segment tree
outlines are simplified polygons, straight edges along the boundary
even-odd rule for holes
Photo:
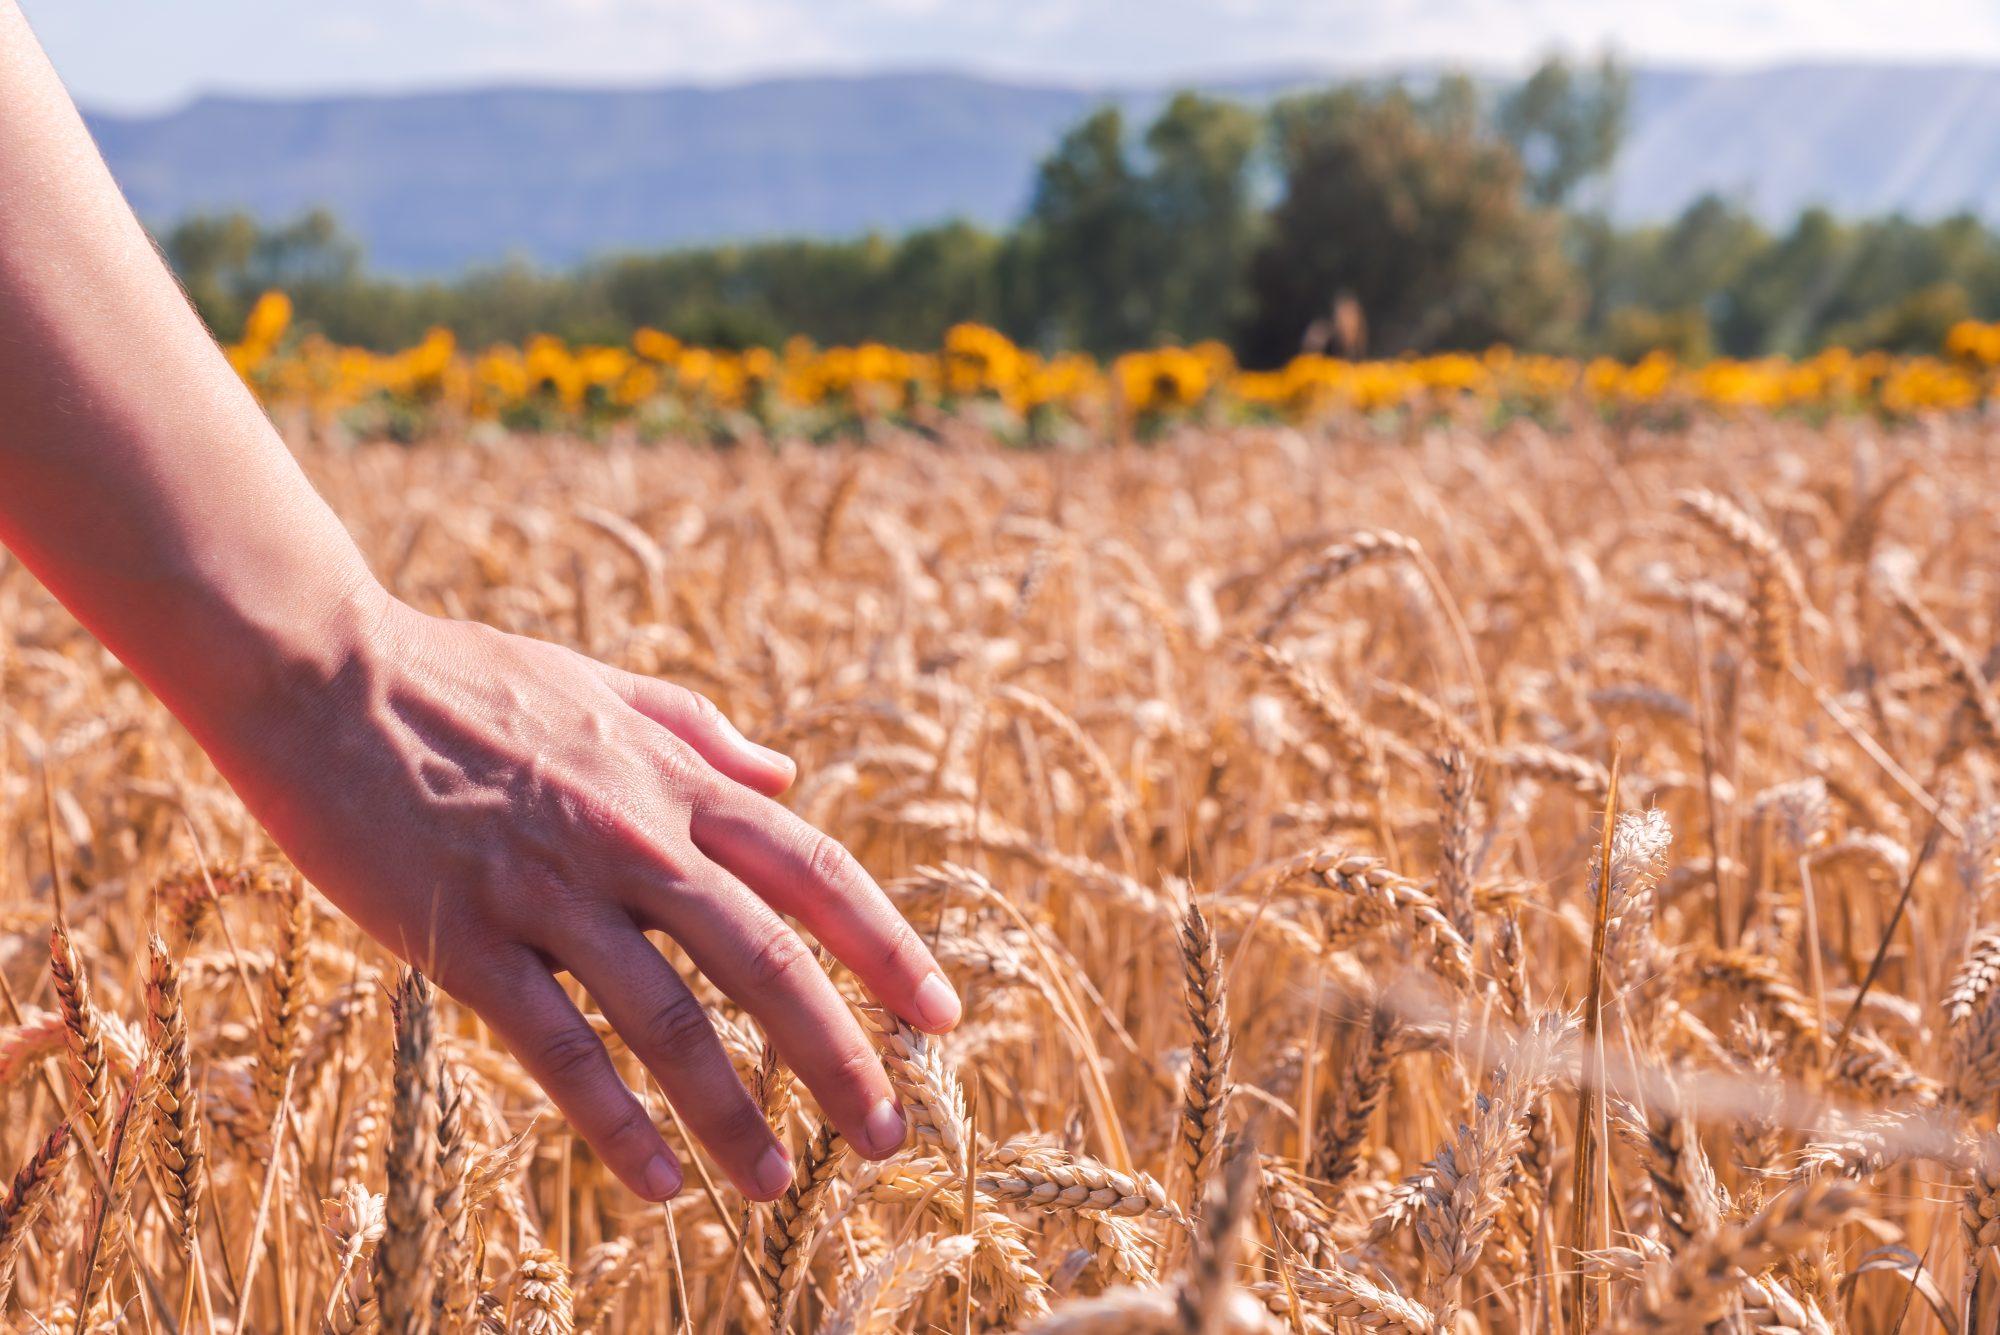
[[[1858,350],[1878,349],[1902,353],[1933,353],[1943,346],[1950,329],[1973,314],[1965,289],[1954,282],[1941,282],[1915,290],[1895,301],[1847,323],[1828,328],[1826,342]]]
[[[1746,264],[1717,320],[1719,348],[1731,355],[1805,352],[1813,346],[1815,331],[1823,326],[1825,309],[1842,275],[1854,263],[1855,237],[1829,211],[1816,207],[1801,214],[1790,231],[1755,254],[1753,263]]]
[[[1258,238],[1259,220],[1252,195],[1251,165],[1260,142],[1261,126],[1256,115],[1243,106],[1186,92],[1176,95],[1147,131],[1145,143],[1152,163],[1144,184],[1148,219],[1154,233],[1148,246],[1155,258],[1148,277],[1152,290],[1154,336],[1186,342],[1225,337],[1238,326],[1248,311],[1247,273]]]
[[[1139,345],[1150,331],[1152,312],[1144,290],[1149,236],[1143,193],[1128,152],[1122,114],[1113,106],[1096,112],[1065,134],[1054,151],[1040,166],[1024,230],[1028,231],[1036,304],[1042,327],[1035,331],[1039,341],[1104,351]]]
[[[1626,130],[1631,78],[1608,54],[1587,72],[1576,69],[1560,56],[1546,58],[1527,79],[1502,98],[1496,117],[1497,127],[1525,165],[1530,195],[1537,203],[1549,206],[1570,206],[1579,188],[1609,170]]]
[[[1102,109],[1068,133],[1042,166],[1018,251],[1029,274],[1037,317],[1028,333],[1038,342],[1110,353],[1163,341],[1190,341],[1227,335],[1245,311],[1245,273],[1258,236],[1250,168],[1261,138],[1258,117],[1239,105],[1184,92],[1174,97],[1146,129],[1142,156],[1132,153],[1118,109]]]
[[[1558,217],[1528,201],[1521,164],[1509,146],[1481,129],[1451,93],[1424,103],[1397,89],[1378,95],[1346,89],[1282,101],[1272,113],[1284,188],[1251,269],[1255,309],[1242,340],[1246,359],[1267,364],[1288,359],[1344,296],[1358,305],[1370,332],[1370,353],[1509,343],[1532,344],[1553,337],[1574,306],[1574,276],[1562,253]]]
[[[279,288],[295,294],[307,286],[332,287],[352,284],[361,274],[361,250],[326,210],[313,210],[287,223],[267,228],[249,214],[195,215],[169,230],[161,246],[197,309],[212,330],[227,338],[237,334],[252,302],[265,290]]]

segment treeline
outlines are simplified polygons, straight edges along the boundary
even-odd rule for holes
[[[1494,93],[1466,79],[1346,85],[1257,107],[1183,92],[1140,129],[1109,107],[1074,125],[1040,166],[1026,214],[1004,234],[961,223],[845,241],[787,240],[612,257],[563,274],[504,264],[446,282],[398,282],[370,275],[360,250],[325,213],[270,227],[241,215],[193,217],[168,230],[161,243],[212,328],[233,337],[259,291],[286,289],[302,321],[337,341],[379,348],[407,345],[438,324],[475,346],[549,332],[574,341],[623,341],[643,325],[715,347],[773,346],[797,334],[827,345],[868,341],[929,347],[956,321],[988,323],[1028,346],[1108,353],[1167,343],[1222,339],[1249,365],[1277,364],[1304,348],[1371,356],[1492,345],[1628,356],[1665,346],[1687,358],[1807,352],[1829,344],[1898,350],[1933,349],[1956,319],[2000,315],[2000,236],[1976,219],[1844,221],[1812,211],[1775,233],[1727,200],[1704,198],[1667,226],[1618,229],[1602,213],[1603,186],[1626,126],[1628,83],[1619,66],[1549,60],[1524,82]]]

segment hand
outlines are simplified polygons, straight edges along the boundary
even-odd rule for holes
[[[934,1033],[955,1024],[960,1005],[925,946],[845,848],[771,800],[795,775],[789,759],[746,741],[707,699],[685,689],[611,668],[562,647],[421,614],[375,590],[357,632],[323,671],[290,673],[267,707],[241,708],[197,732],[245,801],[304,874],[378,942],[419,965],[491,1026],[616,1174],[640,1195],[663,1200],[681,1187],[682,1168],[551,971],[566,970],[581,982],[731,1180],[749,1197],[773,1199],[791,1184],[790,1160],[736,1075],[700,1004],[644,932],[668,933],[706,975],[752,1014],[843,1135],[866,1156],[886,1157],[902,1143],[906,1125],[872,1044],[784,914],[797,918],[893,1012]]]

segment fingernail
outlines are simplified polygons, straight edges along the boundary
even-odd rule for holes
[[[941,974],[934,971],[918,986],[913,1001],[919,1023],[926,1029],[940,1031],[951,1028],[960,1018],[961,1006],[955,991]]]
[[[644,1183],[648,1195],[654,1200],[665,1201],[677,1194],[682,1185],[682,1175],[665,1155],[657,1155],[649,1162],[644,1174]]]
[[[758,1162],[753,1177],[753,1184],[760,1199],[771,1199],[778,1197],[792,1185],[793,1173],[790,1157],[782,1148],[774,1146],[766,1151]]]
[[[906,1133],[906,1122],[902,1113],[893,1100],[884,1098],[875,1105],[864,1121],[862,1129],[864,1149],[870,1157],[886,1157],[902,1146]]]
[[[759,758],[787,774],[795,774],[797,765],[790,757],[774,749],[746,740],[746,743]]]

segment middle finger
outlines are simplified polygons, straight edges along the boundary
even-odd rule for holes
[[[610,923],[560,961],[592,996],[626,1044],[655,1077],[665,1095],[722,1169],[747,1196],[774,1199],[790,1186],[793,1174],[789,1155],[738,1078],[702,1006],[664,957],[633,925]]]
[[[886,1158],[902,1145],[907,1127],[880,1059],[850,1009],[797,933],[757,896],[724,869],[694,853],[689,860],[699,864],[676,873],[647,876],[635,887],[639,902],[629,905],[642,922],[662,929],[679,942],[702,973],[749,1012],[842,1134],[868,1158]]]

